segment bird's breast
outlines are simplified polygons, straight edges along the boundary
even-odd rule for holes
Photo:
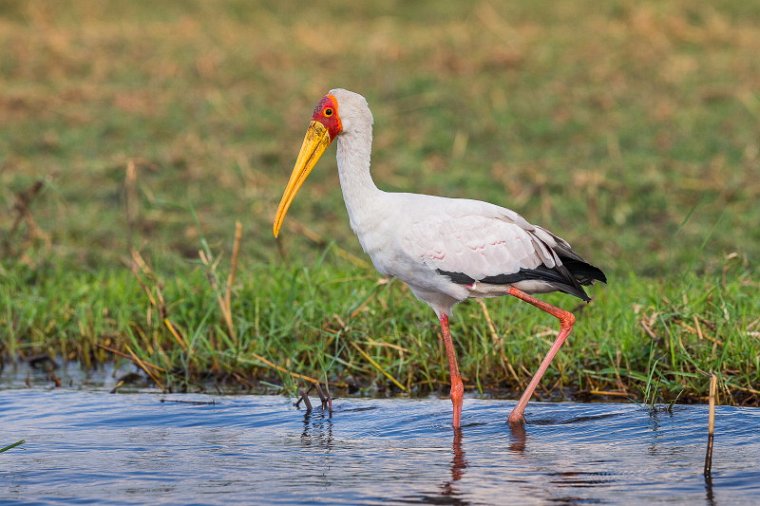
[[[452,283],[450,279],[439,274],[422,259],[406,247],[404,241],[399,240],[401,227],[399,223],[388,222],[376,227],[363,229],[361,233],[357,233],[361,246],[371,259],[377,271],[386,276],[392,276],[411,286],[422,300],[430,302],[428,298],[420,297],[419,293],[437,293],[451,299],[462,300],[468,297],[468,293],[465,287]]]
[[[387,229],[382,220],[377,219],[358,219],[353,216],[350,219],[350,225],[358,239],[363,251],[369,256],[377,270],[384,275],[392,275],[388,270],[388,265],[393,245]]]

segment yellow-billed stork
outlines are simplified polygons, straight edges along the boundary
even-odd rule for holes
[[[604,273],[578,256],[566,241],[543,228],[531,224],[514,211],[482,201],[383,191],[377,188],[370,174],[373,118],[365,97],[344,89],[334,89],[322,98],[315,109],[292,173],[279,205],[273,225],[273,234],[277,237],[286,214],[298,191],[328,146],[337,138],[337,161],[340,183],[352,228],[377,270],[384,275],[396,277],[406,283],[414,294],[434,310],[439,319],[450,369],[454,428],[460,428],[463,386],[449,329],[449,316],[455,304],[471,297],[492,297],[509,294],[528,303],[560,319],[560,330],[558,336],[508,419],[510,423],[522,423],[526,406],[541,378],[572,329],[575,319],[572,313],[538,300],[528,294],[561,291],[589,301],[583,287],[596,280],[607,282]]]

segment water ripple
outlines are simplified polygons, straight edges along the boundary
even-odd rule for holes
[[[509,428],[505,419],[514,402],[466,399],[462,432],[454,433],[450,427],[450,401],[443,399],[407,400],[337,399],[332,417],[318,409],[310,413],[295,408],[291,400],[283,397],[131,394],[125,395],[63,390],[0,390],[0,445],[25,438],[26,444],[0,455],[0,503],[29,504],[218,504],[241,503],[309,504],[317,502],[333,504],[501,504],[514,501],[523,504],[611,504],[649,502],[753,504],[760,493],[760,409],[720,407],[717,415],[712,487],[708,489],[702,476],[707,415],[706,406],[678,406],[670,413],[627,404],[530,403],[525,428]]]

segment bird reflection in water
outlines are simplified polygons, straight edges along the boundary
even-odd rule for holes
[[[463,476],[468,465],[462,445],[463,437],[461,429],[455,429],[453,434],[452,447],[452,457],[450,471],[451,475],[450,479],[440,485],[441,495],[451,500],[451,504],[467,504],[467,502],[460,497],[460,492],[456,484]],[[525,428],[523,424],[508,424],[510,431],[510,441],[509,449],[513,452],[521,454],[525,451],[527,437]]]
[[[461,429],[454,429],[452,445],[451,479],[445,482],[440,486],[442,495],[448,497],[455,498],[460,495],[458,488],[454,484],[464,476],[464,471],[467,467],[467,463],[464,452],[462,448],[462,433]]]
[[[508,424],[511,432],[510,437],[511,443],[510,441],[509,449],[513,452],[522,454],[526,447],[526,439],[527,439],[525,427],[523,424],[517,423],[519,424]]]

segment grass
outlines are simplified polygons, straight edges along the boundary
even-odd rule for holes
[[[91,367],[120,355],[134,362],[162,388],[194,391],[207,389],[248,390],[262,384],[277,384],[291,390],[311,379],[330,382],[334,389],[371,394],[443,392],[448,384],[448,370],[434,314],[414,299],[403,284],[378,278],[370,267],[347,267],[332,245],[315,266],[243,265],[231,294],[232,329],[227,323],[223,309],[224,287],[208,279],[226,279],[227,262],[198,263],[170,276],[161,276],[144,263],[135,276],[126,269],[83,274],[53,266],[43,269],[22,268],[5,277],[0,302],[12,319],[5,355],[28,357],[54,352]],[[545,398],[619,396],[654,402],[663,400],[698,401],[706,395],[711,370],[720,376],[724,402],[757,404],[760,304],[756,295],[757,286],[739,265],[728,266],[727,281],[692,274],[671,282],[647,280],[633,275],[613,279],[613,288],[596,288],[592,304],[577,303],[578,324],[569,342],[557,358],[543,385]],[[459,305],[452,328],[458,344],[462,372],[469,388],[497,395],[513,394],[528,381],[557,332],[555,320],[516,300],[488,300],[485,310],[475,302]],[[568,298],[556,294],[547,299],[568,307]]]
[[[244,387],[263,381],[294,389],[300,374],[359,390],[428,392],[445,389],[447,375],[432,314],[398,283],[379,283],[348,228],[331,156],[319,164],[290,213],[279,244],[270,237],[271,220],[315,101],[330,87],[343,86],[367,95],[376,118],[373,172],[381,188],[479,198],[506,205],[563,236],[610,275],[610,286],[594,289],[594,302],[578,310],[579,325],[543,384],[542,397],[607,392],[644,400],[697,400],[706,396],[709,371],[718,373],[724,402],[759,404],[760,314],[756,260],[760,254],[760,88],[760,6],[733,0],[697,6],[690,2],[533,2],[511,3],[397,2],[252,5],[246,2],[24,2],[0,1],[0,116],[5,127],[0,130],[0,345],[5,362],[45,352],[93,365],[124,355],[166,389],[207,388],[207,378]],[[491,329],[476,302],[459,307],[454,326],[467,385],[485,391],[516,391],[526,382],[552,337],[554,322],[513,300],[486,303],[495,327]],[[227,305],[226,282],[236,220],[244,225],[237,274]],[[570,309],[577,303],[560,295],[547,299]]]
[[[4,453],[5,452],[21,445],[25,443],[25,440],[20,440],[16,442],[1,448],[0,449],[0,453]]]

